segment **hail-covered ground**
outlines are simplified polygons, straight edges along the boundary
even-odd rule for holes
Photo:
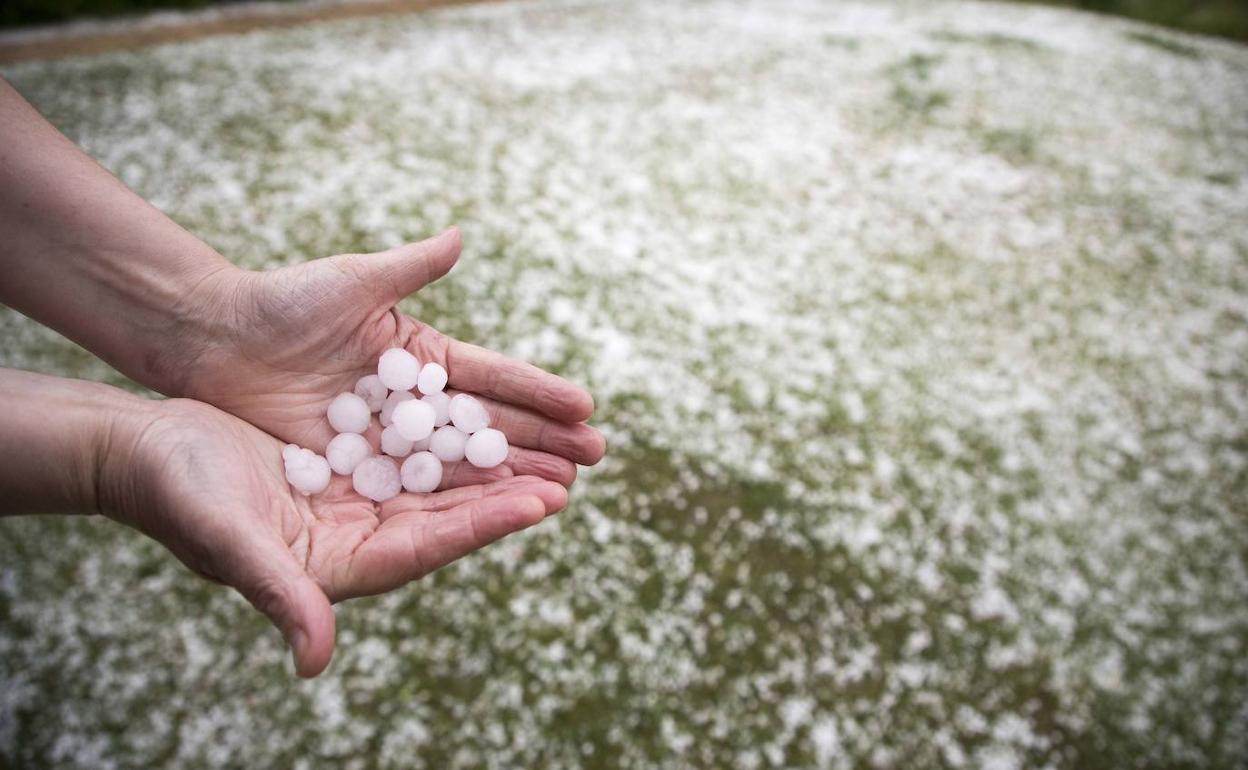
[[[1248,751],[1248,48],[1072,12],[975,3],[517,2],[335,23],[4,69],[4,74],[54,122],[132,186],[236,262],[257,269],[339,252],[376,250],[460,224],[466,252],[456,272],[403,307],[448,332],[534,361],[589,386],[611,446],[606,461],[582,475],[565,513],[403,590],[339,607],[339,653],[325,676],[295,681],[278,633],[230,591],[201,581],[140,535],[99,519],[33,518],[0,523],[0,759],[15,766],[106,767],[909,767],[1235,767]],[[2,311],[0,364],[120,382],[86,353],[10,311]]]

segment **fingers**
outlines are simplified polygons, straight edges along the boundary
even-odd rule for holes
[[[325,669],[333,654],[335,633],[335,617],[328,598],[318,585],[300,568],[287,548],[281,543],[270,544],[248,542],[239,544],[221,579],[235,588],[258,610],[267,616],[282,633],[291,649],[297,674],[302,677],[314,677]]]
[[[490,415],[490,425],[504,433],[511,445],[530,448],[566,458],[580,465],[594,465],[601,459],[605,451],[605,440],[599,431],[583,423],[570,423],[556,421],[532,411],[481,396],[476,396]]]
[[[520,447],[510,447],[503,463],[490,469],[477,468],[465,461],[445,463],[440,490],[491,482],[515,475],[536,476],[569,487],[577,476],[576,465],[565,458],[547,453]]]
[[[378,253],[360,256],[356,264],[362,266],[365,272],[365,278],[390,305],[445,275],[454,265],[458,258],[461,247],[461,238],[458,229],[452,227],[444,232],[426,240],[401,246]]]
[[[423,576],[507,535],[538,523],[549,513],[567,504],[567,491],[554,483],[547,483],[532,494],[510,494],[483,497],[436,513],[417,511],[396,515],[384,522],[356,552],[351,561],[348,580],[344,588],[348,596],[360,596],[383,592]]]
[[[492,482],[452,488],[432,493],[403,495],[382,504],[378,517],[383,522],[396,515],[416,511],[439,512],[483,498],[508,495],[533,494],[545,498],[550,492],[550,484],[547,480],[533,476],[516,476]]]
[[[577,473],[576,465],[565,458],[544,452],[517,447],[510,447],[504,463],[516,476],[535,476],[569,487],[575,480]]]
[[[562,378],[534,366],[477,346],[451,339],[447,341],[446,362],[450,385],[455,388],[491,397],[499,401],[526,407],[563,422],[580,422],[589,418],[594,408],[593,399],[587,391]]]
[[[513,470],[507,463],[488,469],[477,468],[466,462],[462,462],[445,463],[443,467],[443,476],[439,488],[444,489],[483,484],[508,478],[515,474]]]

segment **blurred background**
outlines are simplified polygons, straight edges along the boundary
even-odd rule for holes
[[[527,767],[888,768],[1243,767],[1248,751],[1248,71],[1246,3],[1125,0],[1069,4],[926,2],[508,0],[297,24],[230,35],[171,34],[163,45],[135,45],[123,18],[106,50],[57,49],[57,29],[0,33],[0,74],[125,182],[237,263],[257,269],[343,252],[376,250],[459,224],[465,255],[452,275],[405,303],[405,309],[449,333],[528,359],[590,387],[611,449],[602,465],[583,472],[562,514],[393,594],[339,606],[339,652],[322,678],[295,681],[279,634],[233,593],[198,579],[139,534],[90,518],[0,520],[0,765],[16,767]],[[135,386],[62,338],[0,307],[0,364]],[[156,0],[9,0],[0,15],[8,26],[148,10]],[[33,35],[50,44],[38,56],[2,54]],[[224,12],[218,5],[167,22],[193,26]]]

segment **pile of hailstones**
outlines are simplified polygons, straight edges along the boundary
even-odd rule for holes
[[[469,394],[448,395],[444,391],[449,376],[441,365],[431,362],[422,366],[414,355],[401,348],[391,348],[380,356],[377,374],[360,378],[352,393],[341,393],[332,400],[327,411],[328,422],[338,434],[328,443],[324,457],[290,443],[283,448],[286,478],[295,489],[306,495],[321,493],[329,486],[332,472],[351,476],[355,492],[380,503],[399,494],[402,489],[415,493],[432,492],[442,482],[443,464],[465,460],[479,468],[492,468],[503,462],[509,450],[505,434],[488,426],[488,415],[483,405]],[[381,455],[377,455],[363,434],[370,427],[372,413],[379,413]],[[413,387],[422,395],[417,399]]]

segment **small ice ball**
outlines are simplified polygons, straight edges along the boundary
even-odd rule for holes
[[[433,407],[419,400],[407,400],[396,406],[392,414],[392,424],[404,438],[413,441],[419,440],[429,437],[433,430],[436,417],[436,413]]]
[[[503,462],[508,452],[508,443],[504,434],[500,430],[485,428],[471,435],[468,439],[464,448],[465,456],[469,463],[479,468],[492,468]]]
[[[400,434],[396,425],[392,424],[382,431],[380,440],[382,452],[396,458],[404,458],[413,451],[413,442],[405,438]]]
[[[434,408],[436,414],[435,427],[441,427],[450,423],[450,407],[451,397],[444,392],[439,392],[423,396],[421,400]]]
[[[448,425],[434,431],[430,440],[429,450],[439,459],[445,462],[456,462],[464,459],[464,449],[469,436],[454,426]]]
[[[350,475],[361,461],[373,454],[370,444],[363,436],[357,433],[340,433],[331,440],[326,448],[326,458],[331,469],[336,473],[342,475]]]
[[[393,391],[407,391],[416,386],[420,373],[420,364],[414,355],[401,348],[391,348],[383,353],[379,360],[377,373],[382,383],[389,389]]]
[[[401,466],[400,473],[403,488],[412,493],[425,493],[434,491],[442,481],[443,469],[440,461],[431,452],[419,452],[408,457]]]
[[[282,448],[286,479],[295,489],[305,495],[316,494],[324,491],[329,485],[331,477],[330,466],[326,459],[307,449],[290,444]]]
[[[489,426],[489,419],[485,407],[476,399],[470,395],[461,393],[451,399],[449,410],[451,422],[464,433],[473,434]]]
[[[415,399],[414,395],[407,391],[395,391],[388,396],[380,412],[379,419],[382,426],[387,428],[392,422],[393,412],[397,405],[405,401]]]
[[[370,410],[364,399],[353,393],[341,393],[332,400],[328,408],[327,413],[329,423],[337,433],[363,433],[368,427],[370,420]]]
[[[371,413],[377,413],[382,407],[387,397],[389,392],[377,374],[370,374],[358,380],[354,388],[354,393],[364,399]]]
[[[352,475],[353,488],[357,493],[377,502],[382,502],[399,494],[401,487],[399,468],[395,461],[386,457],[374,456],[366,459],[357,466]]]
[[[424,365],[420,372],[417,385],[419,391],[423,394],[428,395],[442,392],[448,382],[448,374],[445,368],[434,362],[429,362]]]

